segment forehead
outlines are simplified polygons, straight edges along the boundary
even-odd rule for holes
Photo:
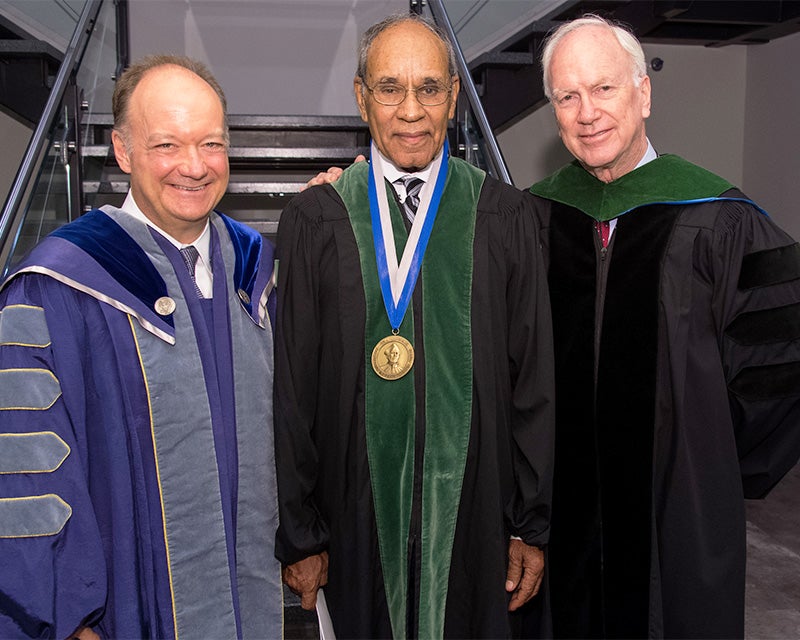
[[[410,22],[402,22],[387,29],[377,36],[368,50],[367,63],[367,74],[373,78],[393,77],[400,78],[408,76],[446,78],[448,74],[448,62],[446,48],[436,35],[423,25]]]
[[[597,26],[586,26],[578,29],[566,35],[557,45],[552,56],[550,70],[550,79],[554,89],[574,84],[590,84],[604,80],[610,80],[624,76],[632,71],[632,62],[628,53],[622,48],[613,32],[606,28]]]
[[[220,98],[211,86],[199,76],[185,68],[172,65],[165,65],[150,70],[142,78],[135,88],[131,96],[131,109],[139,111],[141,115],[163,111],[174,111],[187,110],[202,111],[224,119]]]

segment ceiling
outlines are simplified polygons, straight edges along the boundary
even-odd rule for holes
[[[712,47],[756,45],[800,31],[800,0],[442,0],[479,90],[492,126],[502,128],[543,103],[538,59],[543,38],[561,22],[592,11],[628,24],[644,43],[675,44]],[[353,44],[364,27],[388,13],[409,8],[409,0],[163,0],[130,0],[133,45],[145,38],[184,45],[188,54],[215,61],[214,69],[223,74],[234,98],[237,94],[236,78],[259,86],[260,73],[302,74],[309,80],[289,92],[265,91],[252,99],[257,104],[238,107],[240,113],[290,113],[294,108],[275,101],[286,93],[286,99],[306,86],[320,102],[320,112],[334,113],[329,101],[353,110],[351,88]],[[49,80],[58,64],[84,0],[3,0],[0,4],[0,62],[14,62],[15,74],[7,63],[0,75],[0,105],[24,99],[32,104],[13,108],[33,122],[37,102],[47,95]],[[221,29],[237,29],[234,41],[213,37]],[[285,86],[279,76],[263,86]],[[137,11],[149,18],[137,27]],[[140,49],[159,46],[148,40]],[[242,95],[258,94],[254,90],[241,91]],[[167,33],[167,26],[175,23],[174,32]],[[305,110],[313,103],[303,100]]]
[[[556,23],[578,17],[586,13],[596,13],[628,24],[643,42],[698,45],[716,47],[734,44],[759,44],[800,31],[800,1],[790,0],[558,0],[443,0],[468,61],[492,49],[503,48],[532,36],[542,36]]]
[[[762,44],[774,39],[800,31],[800,2],[781,0],[740,0],[730,1],[708,0],[675,0],[595,1],[580,0],[564,3],[548,17],[557,21],[572,19],[588,12],[605,14],[630,25],[642,42],[665,44],[684,44],[716,47],[738,44]]]

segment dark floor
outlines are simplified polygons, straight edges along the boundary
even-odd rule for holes
[[[751,640],[779,640],[800,639],[800,464],[796,466],[764,500],[747,501],[748,564],[746,590],[746,639]],[[318,638],[315,613],[301,610],[297,598],[287,591],[287,600],[285,633],[287,640],[310,640]]]
[[[284,636],[285,640],[318,640],[319,637],[316,613],[303,610],[300,606],[300,602],[299,598],[289,591],[284,584]]]
[[[800,639],[800,465],[796,465],[764,500],[747,501],[748,537],[748,559],[746,605],[746,637],[751,640],[786,639]]]

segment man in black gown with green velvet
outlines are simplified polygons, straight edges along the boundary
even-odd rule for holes
[[[564,25],[550,37],[542,58],[546,92],[552,104],[562,140],[577,160],[530,190],[553,204],[544,221],[556,356],[557,427],[552,530],[547,564],[555,637],[599,637],[736,638],[744,634],[745,535],[744,498],[763,497],[799,458],[800,436],[800,247],[753,203],[724,180],[675,156],[657,155],[646,136],[644,123],[650,112],[650,85],[641,45],[632,35],[592,15]]]
[[[354,87],[359,109],[372,134],[371,160],[350,166],[335,184],[311,187],[292,200],[282,215],[278,235],[279,276],[276,339],[276,438],[280,515],[276,555],[284,564],[284,579],[311,610],[323,585],[337,637],[509,637],[513,612],[535,596],[541,582],[549,525],[554,414],[551,316],[534,198],[447,154],[447,122],[454,114],[459,82],[450,45],[434,27],[415,15],[389,18],[365,33]]]

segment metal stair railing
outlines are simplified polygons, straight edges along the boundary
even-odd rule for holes
[[[456,35],[442,0],[422,0],[421,5],[426,4],[436,24],[444,30],[453,45],[462,89],[462,94],[466,99],[469,109],[459,110],[457,126],[460,139],[459,148],[466,160],[484,169],[492,176],[509,184],[512,183],[509,172],[480,100],[479,96]]]
[[[41,118],[32,136],[0,217],[0,265],[4,265],[0,271],[0,277],[4,276],[7,272],[18,241],[19,235],[34,187],[32,178],[37,171],[41,170],[47,156],[48,145],[59,144],[58,153],[64,158],[71,153],[70,144],[76,144],[64,135],[60,141],[53,141],[54,133],[59,125],[59,118],[64,113],[65,101],[71,86],[75,86],[75,77],[95,25],[103,0],[87,0],[66,50]],[[68,176],[68,180],[75,181],[76,176]]]

